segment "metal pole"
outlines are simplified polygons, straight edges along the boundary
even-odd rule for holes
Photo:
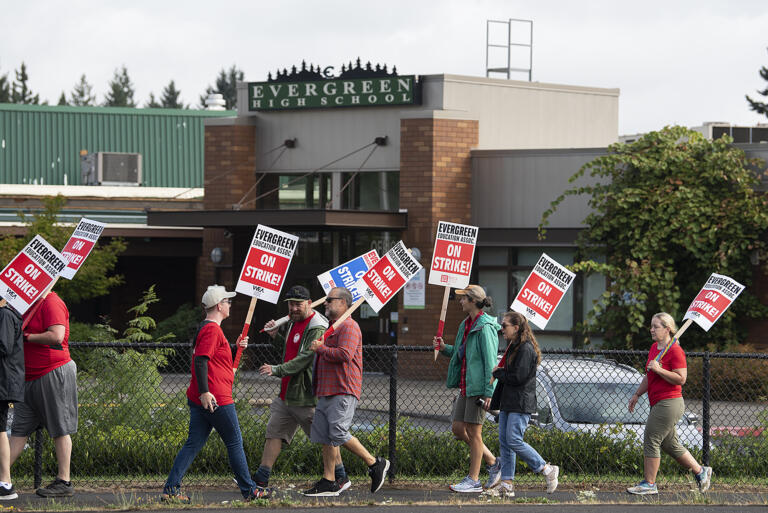
[[[530,42],[529,49],[529,82],[533,81],[532,80],[532,51],[533,29],[533,20],[531,20],[530,23],[530,39],[529,44]]]
[[[710,357],[710,352],[705,352],[703,359],[703,382],[702,415],[703,446],[702,451],[702,464],[708,466],[710,463],[710,401],[711,390]]]
[[[34,451],[34,465],[33,470],[34,488],[36,489],[40,487],[42,483],[42,459],[43,435],[42,428],[37,428],[35,432]]]
[[[508,37],[507,48],[508,52],[507,53],[507,80],[511,79],[511,43],[512,23],[512,19],[509,19],[508,24]]]
[[[397,465],[396,441],[397,433],[397,381],[398,359],[397,350],[398,346],[393,345],[390,350],[390,376],[389,405],[389,451],[388,449],[390,463],[389,478],[390,484],[394,481]]]
[[[487,79],[490,75],[489,64],[489,44],[490,44],[489,40],[490,20],[487,20],[486,29],[486,75]]]

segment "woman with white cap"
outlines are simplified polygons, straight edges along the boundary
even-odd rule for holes
[[[500,463],[482,441],[482,424],[495,387],[490,383],[492,371],[496,364],[498,349],[498,333],[500,326],[494,317],[485,313],[482,309],[492,306],[492,300],[479,285],[470,285],[465,289],[455,291],[462,309],[467,316],[459,326],[454,345],[445,344],[441,337],[434,337],[433,342],[435,350],[439,350],[442,355],[450,358],[446,382],[447,388],[459,388],[459,394],[455,401],[452,416],[452,430],[457,439],[468,444],[470,449],[470,465],[469,474],[460,482],[449,486],[450,490],[461,493],[479,493],[483,491],[479,475],[482,460],[486,462],[490,476],[489,481],[497,481],[501,471]]]

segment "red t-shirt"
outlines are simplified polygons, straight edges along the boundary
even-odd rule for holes
[[[647,372],[649,402],[651,406],[655,405],[660,400],[672,398],[682,397],[682,386],[669,383],[653,371]],[[687,368],[685,354],[679,343],[675,343],[667,352],[662,359],[660,363],[664,370],[670,370]],[[654,343],[649,352],[646,366],[661,352]]]
[[[29,322],[24,330],[24,334],[38,334],[46,332],[50,326],[63,325],[65,329],[63,342],[53,346],[33,343],[24,340],[25,380],[30,381],[38,379],[51,371],[68,363],[71,359],[68,347],[69,329],[69,313],[63,301],[55,292],[50,292],[44,300]],[[34,306],[27,311],[24,317],[25,321]]]
[[[187,397],[196,404],[201,405],[199,397],[196,375],[194,369],[194,357],[199,356],[208,357],[208,382],[209,392],[213,394],[218,405],[223,406],[233,403],[232,388],[234,379],[233,362],[231,349],[219,325],[214,322],[209,322],[200,331],[197,337],[191,367],[191,381],[187,391]]]
[[[293,324],[285,340],[285,353],[284,362],[288,362],[297,356],[300,347],[304,332],[310,320],[314,315],[314,311],[310,316],[303,320]],[[279,396],[284,402],[285,400],[288,384],[292,376],[284,376],[281,380],[281,390]]]

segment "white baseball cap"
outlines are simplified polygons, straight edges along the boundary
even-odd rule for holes
[[[202,297],[202,303],[205,308],[211,308],[220,302],[224,299],[231,298],[236,296],[236,292],[227,292],[224,286],[216,285],[210,285]]]

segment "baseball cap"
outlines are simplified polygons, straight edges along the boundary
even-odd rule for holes
[[[211,308],[226,298],[231,298],[236,296],[236,292],[227,292],[224,286],[216,285],[210,285],[202,297],[202,303],[205,308]]]
[[[465,295],[474,301],[481,301],[486,298],[486,294],[484,290],[481,286],[477,285],[469,285],[464,289],[459,289],[455,291],[455,294],[460,295]]]
[[[288,290],[284,297],[284,301],[301,301],[310,300],[310,294],[308,289],[300,285],[295,285]]]

